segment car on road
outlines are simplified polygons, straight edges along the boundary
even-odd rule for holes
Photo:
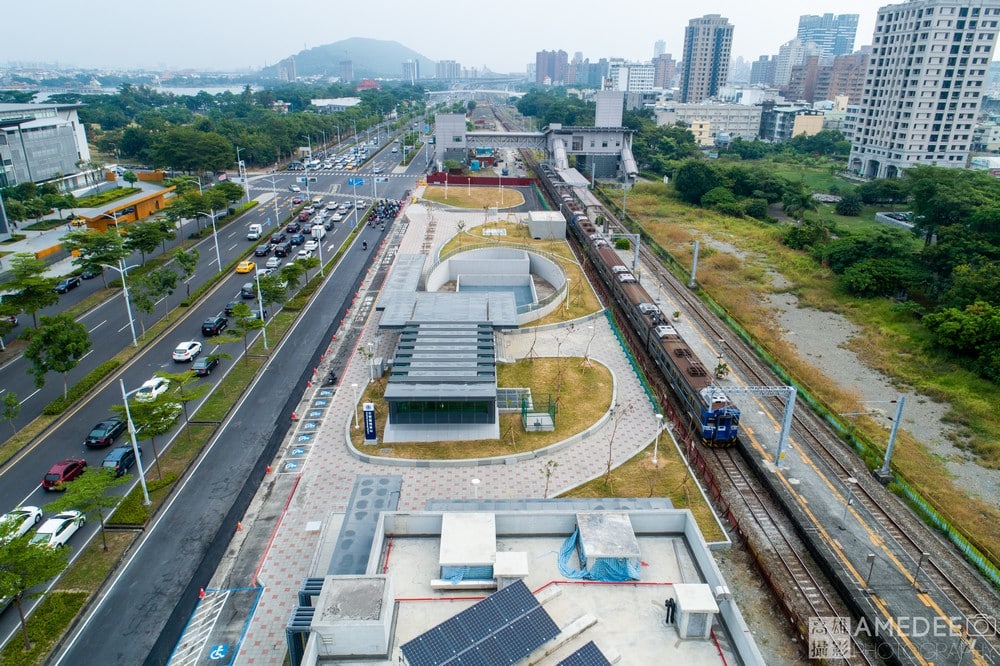
[[[228,326],[228,320],[224,314],[218,314],[208,318],[203,323],[200,330],[204,336],[212,336],[221,334]]]
[[[116,477],[124,475],[136,462],[135,454],[131,446],[121,446],[111,450],[105,457],[101,464],[101,468],[107,470],[112,471]],[[141,456],[141,447],[139,451]]]
[[[297,196],[292,198],[292,204],[301,204],[303,200],[302,197]]]
[[[299,245],[304,244],[305,240],[304,236],[300,233],[295,233],[290,237],[290,241],[291,245]]]
[[[274,269],[280,267],[282,262],[276,253],[275,256],[269,257],[266,263],[265,262],[265,267],[269,269]]]
[[[293,221],[286,226],[285,231],[290,234],[294,234],[300,232],[301,228],[301,225]]]
[[[243,274],[252,272],[256,269],[256,265],[254,261],[248,260],[242,260],[236,268],[236,273]]]
[[[191,368],[192,372],[197,376],[207,376],[220,364],[220,356],[217,354],[209,354],[194,361]]]
[[[192,340],[184,342],[178,344],[172,354],[172,359],[176,362],[188,362],[193,360],[201,353],[202,347],[202,343],[197,341]]]
[[[0,517],[0,523],[9,526],[9,532],[5,535],[5,539],[14,539],[25,535],[30,529],[41,521],[43,513],[40,508],[32,506],[21,506]]]
[[[227,303],[224,309],[224,314],[228,316],[232,315],[234,310],[235,306],[242,301],[235,299],[228,302]]]
[[[254,282],[248,282],[244,283],[241,289],[240,295],[242,299],[251,299],[256,298],[256,288]]]
[[[87,436],[84,442],[85,446],[90,447],[104,447],[112,445],[119,436],[125,432],[127,428],[127,424],[119,418],[109,418],[96,423]]]
[[[374,166],[376,167],[373,167],[372,171],[374,174],[378,174],[382,173],[382,168],[378,166]]]
[[[101,273],[101,271],[94,269],[86,269],[81,273],[80,277],[85,280],[92,279],[98,277]]]
[[[294,192],[296,193],[301,192],[301,188],[297,185],[290,185],[288,189],[289,189],[290,192]]]
[[[64,546],[85,522],[85,518],[80,511],[68,510],[59,513],[47,519],[39,528],[31,540],[31,544],[56,548]]]
[[[274,251],[274,257],[286,257],[290,254],[292,247],[292,242],[287,241],[279,245],[275,246]],[[270,262],[269,259],[268,266]]]
[[[343,214],[338,212],[339,213],[334,213],[330,218],[331,223],[332,222],[338,222],[343,220],[344,219],[344,215]]]
[[[260,268],[262,269],[257,269],[256,274],[256,278],[259,279],[264,278],[272,274],[272,269],[264,268]]]
[[[305,242],[303,246],[303,250],[313,252],[317,249],[319,244],[317,240],[311,239]]]
[[[44,476],[41,484],[43,489],[48,490],[63,490],[65,483],[71,481],[84,472],[88,464],[85,460],[78,458],[68,458],[53,464]]]
[[[298,251],[296,259],[299,260],[303,260],[311,258],[313,256],[313,252],[309,250],[302,249]]]
[[[272,249],[270,244],[261,244],[255,249],[254,254],[257,257],[263,257],[269,255]]]
[[[65,278],[55,285],[54,290],[56,293],[63,294],[81,285],[81,281],[79,277],[74,276]]]
[[[162,377],[154,377],[142,384],[135,394],[135,399],[140,402],[151,402],[168,390],[170,381]]]
[[[287,237],[285,233],[280,231],[273,234],[270,239],[270,243],[273,245],[281,244],[285,241]]]

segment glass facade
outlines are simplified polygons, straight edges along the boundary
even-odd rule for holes
[[[478,401],[454,401],[425,400],[421,401],[397,401],[389,402],[390,422],[397,424],[480,424],[493,423],[495,419],[495,402],[486,400]]]

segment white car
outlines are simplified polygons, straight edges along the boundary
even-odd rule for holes
[[[297,260],[302,260],[310,258],[313,256],[313,252],[309,250],[303,249],[298,251]]]
[[[270,256],[264,266],[269,269],[274,269],[280,267],[281,263],[281,258],[274,256]]]
[[[85,518],[80,511],[72,510],[67,510],[47,519],[38,529],[36,533],[31,539],[31,543],[52,548],[63,547],[85,522]]]
[[[303,250],[306,251],[311,252],[315,251],[318,247],[318,241],[313,239],[309,239],[311,240],[307,240],[303,246]]]
[[[140,402],[152,402],[158,397],[166,392],[169,387],[169,380],[161,377],[154,377],[142,384],[135,394],[135,399]]]
[[[4,531],[4,528],[9,525],[10,532],[7,532],[3,539],[14,539],[23,536],[34,526],[40,522],[43,514],[40,508],[32,506],[21,506],[0,517],[0,521],[4,526],[0,531]]]
[[[289,187],[289,191],[292,192],[301,192],[301,188],[299,186],[295,185],[290,185]]]
[[[175,362],[186,362],[193,361],[200,353],[202,349],[202,343],[193,340],[180,343],[173,352],[172,357]]]

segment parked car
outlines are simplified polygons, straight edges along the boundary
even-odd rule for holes
[[[74,479],[81,474],[82,474],[87,466],[87,462],[79,458],[68,458],[58,462],[51,466],[47,473],[45,474],[41,483],[43,489],[56,491],[64,489],[64,484]]]
[[[119,418],[108,418],[94,425],[84,441],[86,447],[104,447],[112,445],[119,436],[125,432],[127,428],[127,424]]]
[[[191,361],[199,355],[202,349],[202,343],[194,340],[180,343],[173,352],[172,357],[175,362],[187,362]]]
[[[216,316],[210,317],[204,321],[201,327],[201,331],[204,336],[212,336],[221,334],[228,326],[228,320],[224,314],[218,314]]]
[[[168,390],[170,381],[162,377],[154,377],[142,384],[135,394],[135,399],[140,402],[151,402]]]
[[[197,376],[207,376],[220,364],[220,356],[216,354],[209,354],[196,360],[192,365],[191,370]]]
[[[235,273],[242,274],[253,272],[256,268],[256,262],[249,260],[243,260],[237,265]],[[271,246],[266,246],[269,248]]]
[[[131,446],[122,446],[111,450],[105,457],[101,464],[102,469],[113,471],[116,477],[124,475],[135,464],[136,460],[135,454]],[[141,456],[141,447],[139,451]]]
[[[79,277],[74,276],[65,278],[58,283],[54,288],[55,293],[63,294],[81,285],[81,281]]]
[[[31,540],[33,544],[54,548],[63,547],[85,522],[85,518],[80,511],[68,510],[57,514],[49,518],[39,528]]]
[[[14,539],[23,536],[34,526],[40,522],[43,514],[40,508],[32,506],[21,506],[0,517],[0,523],[10,526],[10,532],[6,534],[6,539]]]

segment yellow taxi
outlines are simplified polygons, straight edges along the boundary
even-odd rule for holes
[[[256,265],[254,261],[246,260],[242,260],[236,268],[236,273],[243,274],[254,272],[256,269]]]

